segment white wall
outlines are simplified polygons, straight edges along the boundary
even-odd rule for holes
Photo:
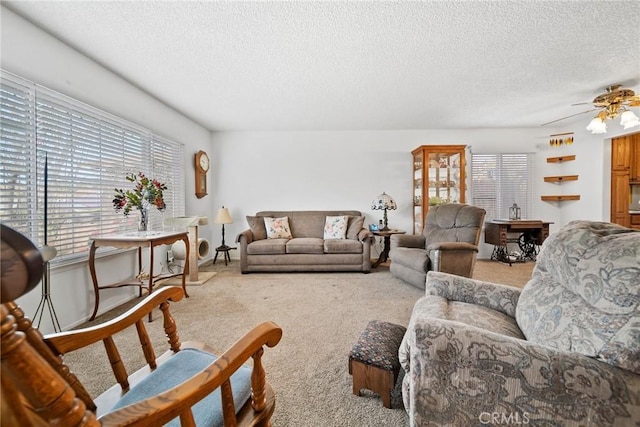
[[[587,117],[568,128],[433,130],[300,132],[224,132],[212,134],[216,176],[213,191],[214,204],[229,206],[235,223],[226,227],[227,235],[233,236],[247,228],[245,217],[261,210],[314,209],[357,209],[365,214],[368,223],[378,221],[383,214],[370,210],[371,200],[383,191],[394,197],[399,207],[388,214],[390,226],[412,232],[412,150],[421,145],[456,144],[469,145],[473,153],[520,152],[536,152],[536,184],[534,200],[535,218],[553,222],[552,231],[574,219],[608,220],[608,184],[610,168],[610,146],[607,140],[582,130],[588,121]],[[549,147],[549,134],[574,131],[576,141],[572,146]],[[542,194],[580,194],[582,200],[550,203],[539,200]],[[543,182],[544,175],[579,174],[579,180],[558,185]],[[547,163],[545,158],[576,153],[576,161],[559,165]],[[489,258],[492,247],[483,243],[479,257]],[[607,136],[614,136],[622,131],[614,125]],[[231,254],[237,258],[237,251]]]
[[[186,215],[212,215],[212,198],[208,197],[198,200],[194,196],[195,185],[193,155],[200,149],[208,150],[211,142],[209,131],[132,85],[113,73],[44,32],[2,6],[1,11],[1,67],[5,70],[82,101],[152,130],[158,134],[183,143],[185,147],[184,165],[186,188]],[[88,319],[92,312],[94,297],[87,262],[70,266],[51,268],[51,288],[52,300],[63,329],[76,325]],[[131,253],[99,260],[97,268],[101,284],[106,284],[130,277],[136,269],[136,257]],[[100,313],[120,304],[137,294],[134,288],[124,288],[117,290],[101,291]],[[33,316],[41,295],[40,286],[18,301],[28,316]],[[44,333],[53,331],[48,314],[44,313],[41,329]],[[201,228],[201,236],[210,240],[212,236],[211,226]],[[159,253],[155,259],[165,259]],[[153,269],[160,271],[158,263]]]

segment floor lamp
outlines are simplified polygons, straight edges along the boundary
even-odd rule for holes
[[[55,332],[60,332],[61,328],[51,299],[50,288],[50,262],[57,256],[57,248],[48,245],[48,157],[45,151],[44,178],[44,217],[43,221],[44,225],[44,244],[40,249],[43,260],[43,273],[41,299],[32,320],[37,322],[36,326],[39,327],[46,307],[52,320],[53,327]]]
[[[216,260],[219,253],[222,252],[224,256],[225,262],[225,266],[229,260],[230,262],[230,256],[229,251],[234,248],[227,246],[225,242],[225,224],[229,224],[234,223],[228,209],[223,206],[218,211],[214,220],[214,223],[222,225],[222,244],[216,248],[216,254],[214,258],[214,265]]]

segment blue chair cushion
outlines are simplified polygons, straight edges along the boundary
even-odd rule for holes
[[[217,356],[198,349],[186,348],[178,352],[125,394],[109,412],[110,412],[157,395],[171,388],[180,384],[194,376],[216,360]],[[221,406],[221,393],[219,388],[191,408],[197,426],[223,426],[223,418]],[[251,395],[251,367],[243,366],[231,376],[231,384],[234,404],[237,411],[241,408]],[[167,426],[180,426],[179,418],[174,418]]]

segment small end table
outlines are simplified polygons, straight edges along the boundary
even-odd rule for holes
[[[395,230],[391,230],[383,231],[371,231],[376,236],[380,236],[384,238],[384,246],[383,250],[378,259],[372,266],[373,268],[377,268],[380,264],[387,261],[390,249],[390,239],[391,235],[398,234],[405,234],[407,231],[399,230]]]
[[[213,264],[215,264],[218,256],[221,253],[223,253],[224,260],[225,262],[225,266],[231,261],[229,251],[237,249],[236,247],[230,247],[226,245],[223,244],[215,249],[216,250],[216,254],[213,261]]]

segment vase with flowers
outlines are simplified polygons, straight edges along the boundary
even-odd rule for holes
[[[138,231],[147,231],[149,218],[149,207],[154,206],[160,211],[165,211],[166,205],[163,196],[163,191],[168,189],[166,184],[162,183],[155,179],[148,178],[144,173],[138,172],[137,174],[131,173],[126,176],[126,180],[133,183],[134,186],[132,190],[115,189],[115,195],[113,201],[114,210],[119,213],[121,210],[126,217],[135,209],[139,211],[139,218]]]

